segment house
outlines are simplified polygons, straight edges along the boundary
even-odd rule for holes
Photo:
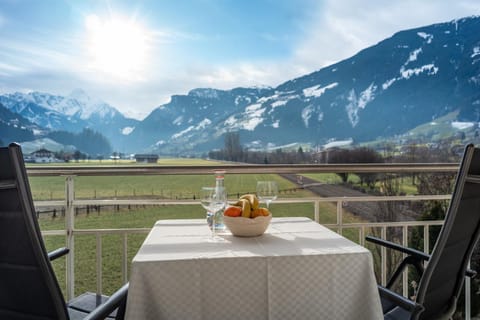
[[[135,154],[135,158],[137,163],[157,163],[159,156],[155,154]]]
[[[30,156],[31,161],[37,163],[46,163],[57,162],[57,160],[55,157],[53,152],[43,148],[38,150],[31,153]]]

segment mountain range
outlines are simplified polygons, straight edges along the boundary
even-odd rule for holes
[[[202,88],[193,89],[186,95],[174,95],[168,103],[159,106],[141,121],[127,118],[112,106],[91,98],[79,89],[64,97],[35,92],[26,94],[18,93],[0,95],[0,128],[3,138],[4,126],[21,127],[38,138],[52,130],[79,131],[86,127],[99,131],[109,139],[114,149],[123,152],[148,152],[181,155],[196,154],[223,147],[223,137],[226,132],[239,132],[242,144],[248,148],[263,149],[298,143],[318,146],[337,141],[352,141],[358,143],[407,135],[419,126],[430,126],[435,131],[436,120],[448,116],[452,131],[477,130],[480,116],[480,17],[469,17],[448,22],[401,31],[349,58],[306,75],[283,83],[274,88],[236,88],[229,90]],[[17,114],[16,123],[10,121],[12,114]],[[28,135],[22,136],[22,142],[32,138]]]

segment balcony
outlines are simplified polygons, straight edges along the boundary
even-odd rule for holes
[[[64,285],[64,292],[68,299],[86,290],[109,294],[128,280],[130,262],[149,231],[155,220],[174,218],[204,218],[204,212],[195,197],[196,187],[189,192],[172,192],[166,188],[146,190],[135,183],[154,180],[159,184],[163,180],[187,183],[187,177],[198,176],[201,184],[210,184],[213,180],[212,171],[221,167],[227,171],[226,182],[232,201],[238,194],[253,192],[253,184],[228,183],[235,181],[248,180],[249,175],[268,177],[278,176],[285,181],[279,196],[271,208],[275,216],[306,216],[365,246],[364,237],[372,233],[385,238],[390,237],[404,245],[409,245],[413,239],[420,239],[426,253],[433,244],[432,235],[443,220],[416,220],[414,215],[401,213],[412,212],[417,203],[439,201],[446,204],[451,194],[439,194],[371,195],[361,192],[323,196],[313,193],[315,187],[333,185],[333,181],[311,183],[296,177],[323,174],[345,173],[366,174],[388,174],[390,181],[413,174],[438,173],[454,174],[458,169],[458,164],[364,164],[358,165],[255,165],[189,166],[61,166],[31,166],[27,168],[44,236],[49,249],[62,245],[68,246],[72,252],[64,261],[54,262],[58,277]],[[390,266],[397,259],[384,249],[378,251],[369,247],[373,253],[378,281],[385,285],[389,274]],[[128,178],[132,186],[127,194],[111,188],[107,190],[99,189],[101,179],[109,179],[118,184]],[[465,319],[471,319],[471,283],[468,277],[465,285],[466,297],[464,305],[458,307],[465,310]],[[405,271],[400,288],[404,295],[411,294],[413,281]],[[397,213],[387,218],[365,213],[373,208],[378,208],[376,212],[395,209]],[[51,190],[46,190],[42,181],[50,179],[49,183],[56,186]],[[132,182],[129,177],[135,177],[136,182]]]

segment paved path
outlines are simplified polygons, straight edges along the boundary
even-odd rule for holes
[[[302,176],[302,184],[298,184],[297,175],[295,174],[282,174],[281,176],[297,185],[298,187],[307,189],[317,195],[324,197],[340,197],[344,196],[353,197],[362,197],[368,196],[370,195],[353,189],[343,185],[335,184],[329,184],[319,183],[318,181]],[[368,221],[382,221],[381,215],[382,211],[381,205],[376,202],[347,202],[345,209],[346,209],[353,214],[362,218]],[[406,215],[402,215],[396,219],[399,220],[411,220],[411,217],[407,217]]]

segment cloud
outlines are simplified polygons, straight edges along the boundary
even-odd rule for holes
[[[23,72],[24,70],[23,68],[19,67],[13,65],[0,62],[0,75],[3,76],[8,76],[13,73]]]
[[[130,116],[139,119],[145,118],[154,108],[169,102],[172,95],[183,95],[195,88],[204,87],[227,90],[237,87],[268,86],[275,86],[295,77],[306,73],[294,64],[286,64],[282,66],[273,62],[264,61],[258,64],[247,62],[240,62],[232,65],[196,64],[190,65],[184,64],[173,73],[160,73],[155,77],[141,83],[104,83],[100,86],[90,83],[85,79],[76,83],[92,96],[98,97]]]
[[[298,63],[311,68],[319,68],[347,58],[365,48],[373,45],[399,31],[431,24],[449,21],[458,18],[480,14],[480,4],[477,0],[451,1],[425,0],[419,1],[414,0],[392,1],[387,2],[382,0],[369,1],[357,0],[342,1],[326,0],[318,9],[304,26],[306,31],[304,40],[295,51],[295,59]]]
[[[177,83],[176,89],[180,92],[185,93],[194,88],[201,87],[207,87],[226,90],[238,87],[267,86],[276,86],[296,76],[303,75],[305,70],[301,67],[289,62],[269,61],[264,60],[260,61],[241,61],[229,64],[202,64],[184,65],[169,81],[169,88],[173,83]]]
[[[138,87],[138,90],[145,93],[145,103],[158,100],[158,105],[166,103],[172,94],[185,94],[193,88],[208,87],[227,90],[235,87],[268,86],[276,86],[284,82],[315,71],[321,68],[349,57],[361,50],[377,43],[399,31],[480,13],[479,5],[474,1],[453,2],[449,1],[425,0],[419,2],[415,0],[407,0],[395,2],[354,0],[346,1],[326,0],[301,21],[301,28],[305,33],[296,40],[292,39],[292,56],[280,59],[260,60],[249,57],[242,61],[219,64],[214,62],[204,63],[184,60],[176,66],[175,73],[168,72],[149,80],[155,84],[155,95],[149,94],[147,89]],[[204,40],[205,36],[198,35],[192,36],[170,31],[160,37],[171,41],[194,40]],[[271,34],[260,34],[264,39],[271,41],[275,40]],[[162,70],[160,66],[154,70]]]

